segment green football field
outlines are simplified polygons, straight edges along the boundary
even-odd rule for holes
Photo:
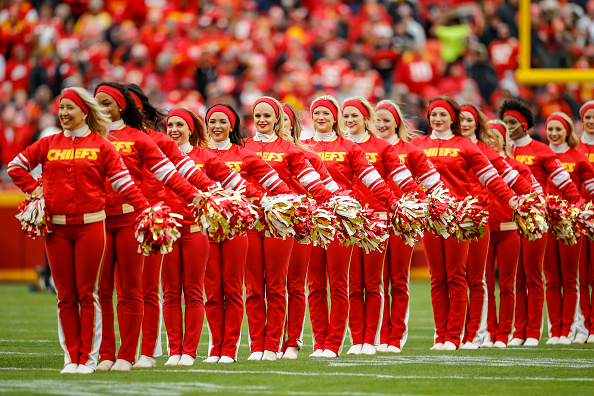
[[[343,356],[335,359],[311,359],[311,330],[308,323],[305,333],[305,345],[297,361],[248,362],[247,329],[245,321],[239,360],[236,364],[207,364],[200,361],[207,356],[208,332],[204,326],[196,363],[190,368],[167,368],[163,366],[166,357],[157,358],[158,366],[153,369],[134,369],[128,373],[101,372],[86,376],[58,374],[63,364],[63,354],[58,342],[55,300],[53,295],[27,292],[27,286],[13,285],[0,286],[0,394],[120,395],[249,394],[334,395],[528,395],[594,395],[594,345],[549,346],[543,345],[537,348],[509,348],[505,350],[488,349],[446,352],[428,351],[432,344],[433,326],[428,281],[411,283],[411,314],[408,344],[400,355],[380,354],[370,357],[345,355],[350,343],[347,339]]]

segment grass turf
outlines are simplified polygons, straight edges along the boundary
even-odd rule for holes
[[[41,394],[94,395],[115,394],[138,395],[231,394],[352,395],[529,395],[594,395],[594,345],[546,346],[542,340],[539,348],[484,349],[473,351],[438,352],[428,350],[432,344],[433,325],[428,282],[411,282],[411,307],[409,339],[401,355],[379,354],[375,356],[347,356],[348,339],[342,357],[334,359],[311,359],[311,329],[307,321],[304,339],[306,343],[297,361],[248,362],[247,327],[245,319],[238,364],[205,364],[200,361],[207,356],[208,330],[204,327],[196,361],[193,367],[165,368],[166,357],[157,358],[157,367],[153,369],[135,369],[128,373],[100,372],[89,376],[59,375],[63,362],[63,354],[58,342],[54,295],[30,293],[24,285],[0,285],[0,394]]]

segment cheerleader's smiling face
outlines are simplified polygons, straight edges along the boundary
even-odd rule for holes
[[[167,125],[167,135],[174,141],[179,145],[187,144],[191,135],[191,131],[186,121],[182,118],[178,116],[173,116],[168,118]]]
[[[292,126],[291,121],[288,115],[285,112],[283,119],[283,129],[284,129],[290,133],[292,133]]]
[[[451,126],[453,122],[452,118],[449,113],[445,108],[441,107],[435,107],[430,114],[430,125],[433,130],[437,132],[444,132],[451,129]]]
[[[208,120],[208,131],[210,136],[213,141],[217,142],[221,142],[229,139],[229,135],[233,129],[230,121],[228,117],[225,113],[221,112],[213,112]]]
[[[500,132],[498,130],[494,129],[490,129],[488,135],[483,137],[485,143],[486,143],[491,147],[497,151],[502,152],[504,148],[504,139]]]
[[[561,122],[557,120],[552,120],[547,123],[546,127],[547,137],[550,143],[555,146],[560,145],[566,142],[567,136],[567,132],[565,128]]]
[[[61,125],[64,130],[75,130],[82,127],[86,124],[86,116],[82,109],[77,105],[72,100],[64,98],[60,102],[58,114]]]
[[[114,98],[110,95],[104,92],[99,92],[95,97],[104,112],[110,116],[112,122],[119,121],[121,118],[121,113],[122,111],[119,105]]]
[[[275,112],[273,107],[269,103],[261,102],[256,105],[253,112],[253,116],[256,129],[259,133],[267,135],[271,135],[274,131],[274,127],[278,119]]]
[[[392,137],[396,132],[397,125],[394,117],[392,113],[386,109],[379,109],[376,113],[376,124],[379,134],[382,139],[388,139]]]
[[[584,114],[584,116],[582,120],[583,124],[583,128],[584,132],[591,134],[594,134],[594,109],[588,109]]]
[[[343,111],[343,116],[349,135],[355,135],[362,134],[366,132],[365,123],[365,119],[363,115],[360,110],[353,106],[346,106]]]
[[[327,107],[323,106],[319,106],[314,109],[312,116],[314,123],[314,127],[316,132],[323,133],[328,133],[332,131],[332,128],[335,122],[334,117],[331,111]]]
[[[469,138],[474,135],[476,130],[477,124],[472,113],[466,111],[462,111],[460,116],[461,134],[464,138]]]

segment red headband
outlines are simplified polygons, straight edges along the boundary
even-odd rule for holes
[[[548,125],[549,122],[555,120],[561,122],[564,127],[565,127],[568,137],[571,133],[571,131],[569,123],[563,117],[559,115],[552,115],[547,118],[545,125]]]
[[[500,132],[504,139],[504,143],[506,140],[506,132],[505,128],[501,125],[497,123],[489,123],[489,128],[495,129]]]
[[[386,104],[381,104],[377,106],[376,111],[376,112],[380,109],[385,109],[387,110],[394,116],[397,126],[400,124],[400,120],[398,114],[396,110],[393,106]]]
[[[583,107],[580,112],[580,117],[583,119],[586,112],[591,109],[594,109],[594,103],[590,103],[590,104],[583,106]]]
[[[452,122],[455,120],[455,112],[453,108],[450,103],[444,100],[435,100],[430,104],[429,109],[429,114],[431,113],[433,109],[437,107],[441,107],[445,109],[449,114],[451,116]]]
[[[185,120],[188,126],[192,133],[193,134],[195,128],[194,123],[194,121],[192,117],[189,113],[182,109],[174,109],[169,112],[169,113],[166,120],[166,124],[167,124],[170,117],[176,116],[180,117]]]
[[[344,102],[342,107],[343,111],[348,106],[352,106],[357,108],[363,115],[368,121],[370,117],[370,115],[368,110],[363,104],[363,103],[357,100],[349,100],[345,102]]]
[[[461,107],[461,112],[466,111],[466,112],[470,112],[473,116],[476,124],[477,122],[478,124],[478,114],[474,107],[468,105],[464,105],[462,106]]]
[[[95,97],[98,93],[102,92],[107,94],[111,96],[118,104],[122,110],[126,110],[126,101],[124,96],[118,89],[105,85],[101,85],[97,90],[95,94]]]
[[[274,110],[277,117],[278,118],[280,112],[278,106],[275,101],[269,98],[264,97],[257,99],[252,108],[252,112],[253,112],[256,106],[260,103],[266,103],[270,105],[273,109]]]
[[[134,100],[135,103],[141,112],[143,109],[143,105],[141,100],[138,96],[138,95],[134,93],[134,92],[130,90],[131,91],[129,91]]]
[[[328,108],[334,116],[334,120],[337,121],[338,110],[335,104],[332,102],[328,100],[324,99],[319,99],[321,100],[314,101],[314,103],[312,107],[311,108],[311,112],[313,115],[314,110],[318,107],[322,106]]]
[[[67,99],[72,100],[87,116],[89,112],[88,106],[84,103],[84,102],[80,96],[74,91],[70,89],[64,92],[61,96],[60,101],[63,99]]]
[[[211,108],[208,111],[206,115],[206,122],[208,123],[209,120],[211,115],[215,112],[222,112],[228,117],[231,124],[234,129],[236,123],[236,119],[237,121],[235,114],[227,107],[223,105],[216,105]]]
[[[513,117],[517,119],[524,128],[524,129],[528,130],[528,126],[527,119],[519,112],[515,110],[508,110],[504,112],[503,117],[508,116],[508,115]]]
[[[292,128],[293,127],[295,122],[294,117],[294,115],[290,108],[287,105],[283,104],[282,103],[282,107],[285,113],[286,114],[287,114],[290,119],[291,123]]]

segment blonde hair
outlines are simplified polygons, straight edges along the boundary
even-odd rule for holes
[[[396,133],[400,139],[407,142],[411,140],[415,135],[411,126],[409,122],[404,118],[403,113],[400,107],[395,103],[389,100],[382,100],[377,104],[376,109],[377,113],[377,106],[382,105],[387,105],[395,109],[399,118],[399,122],[396,128]]]
[[[300,118],[299,118],[297,113],[293,106],[284,102],[282,105],[287,107],[292,114],[294,121],[291,130],[283,129],[284,132],[282,137],[286,140],[290,141],[303,150],[311,151],[309,146],[304,143],[300,140],[301,133],[303,129]],[[289,121],[291,118],[288,114]]]
[[[337,100],[333,97],[329,95],[324,95],[314,99],[311,104],[310,111],[314,108],[314,104],[318,101],[323,100],[327,100],[334,104],[336,108],[337,114],[337,118],[331,129],[339,136],[345,138],[345,134],[344,130],[345,128],[341,108]],[[315,122],[314,124],[314,130],[315,128]]]
[[[378,138],[378,133],[377,128],[375,124],[375,120],[376,116],[375,111],[371,104],[365,98],[360,96],[352,97],[346,98],[343,102],[343,110],[347,101],[357,101],[361,103],[367,110],[369,114],[369,119],[365,118],[364,126],[366,131],[371,135]]]
[[[498,119],[493,120],[488,120],[487,127],[484,133],[484,136],[481,136],[479,140],[483,141],[484,143],[488,144],[484,139],[498,139],[497,135],[501,136],[499,131],[492,132],[494,128],[491,128],[489,124],[494,123],[492,124],[497,124],[503,127],[506,133],[503,144],[503,151],[507,157],[511,157],[511,145],[507,143],[510,142],[510,138],[509,129],[506,123]]]
[[[104,137],[106,137],[111,120],[109,116],[103,113],[98,102],[86,89],[79,87],[70,87],[63,89],[61,95],[70,90],[77,94],[89,109],[88,114],[86,118],[86,122],[90,130]]]
[[[275,103],[278,109],[278,116],[273,128],[275,134],[279,137],[283,138],[284,131],[283,130],[284,117],[285,113],[280,102],[276,99],[272,97],[268,96],[262,96],[255,101],[262,99],[266,99],[271,100]],[[252,113],[254,112],[255,106],[252,109]],[[260,103],[266,103],[265,101]]]
[[[569,147],[576,149],[579,143],[579,139],[576,135],[574,125],[572,120],[569,116],[562,112],[554,112],[548,117],[553,116],[559,116],[563,118],[567,123],[570,129],[571,130],[567,131],[567,136],[566,141]]]
[[[590,100],[590,101],[585,102],[581,107],[579,111],[581,118],[583,122],[583,117],[582,113],[586,107],[590,105],[594,105],[594,100]]]

